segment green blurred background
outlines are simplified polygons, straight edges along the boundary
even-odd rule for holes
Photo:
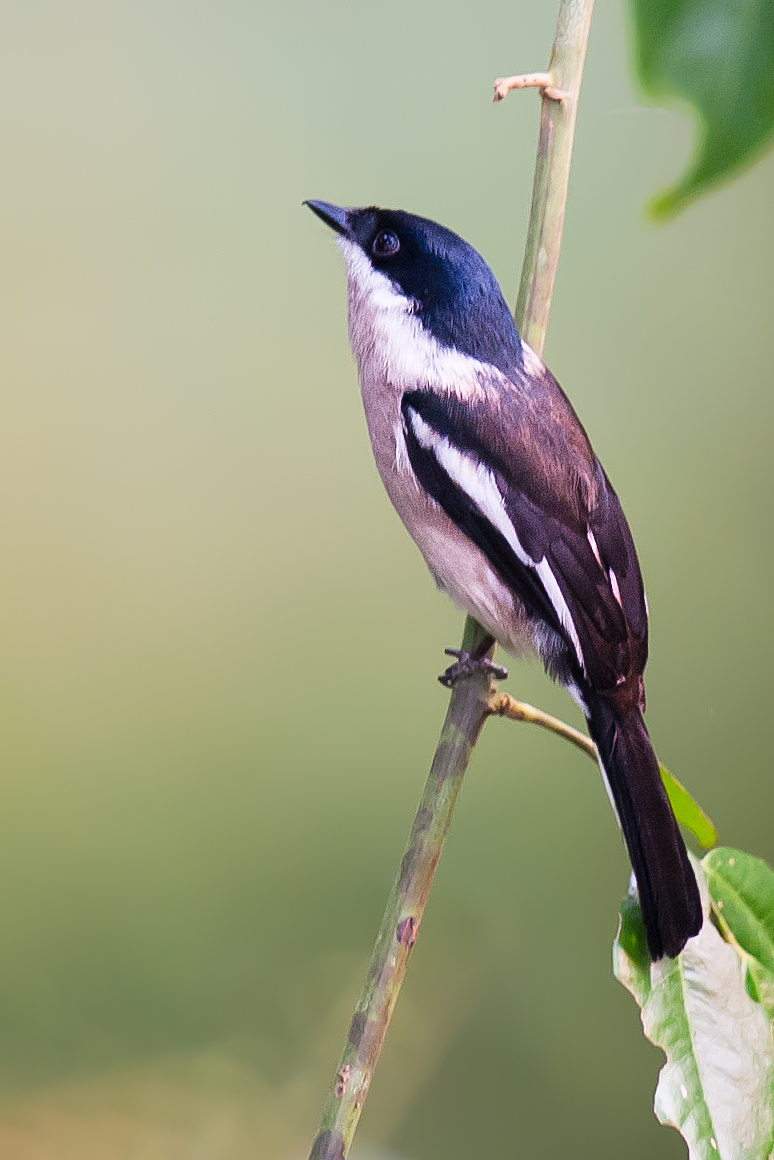
[[[343,267],[330,235],[300,204],[304,197],[405,207],[448,223],[485,253],[513,301],[528,212],[539,100],[530,92],[490,107],[493,77],[546,64],[556,5],[540,0],[486,6],[418,0],[379,5],[183,0],[32,0],[0,14],[0,318],[1,756],[0,805],[0,1155],[11,1160],[304,1160],[437,736],[447,696],[434,679],[461,630],[461,616],[438,595],[382,492],[370,455],[346,336]],[[722,840],[774,860],[770,742],[772,620],[772,302],[774,157],[664,229],[644,225],[643,201],[678,173],[690,148],[688,119],[639,105],[631,79],[625,13],[618,0],[601,0],[592,33],[563,254],[546,356],[576,405],[625,504],[643,561],[653,621],[648,720],[660,754],[716,818]],[[642,1040],[635,1003],[611,977],[610,950],[628,865],[600,780],[586,759],[546,734],[495,721],[478,748],[355,1151],[360,1160],[684,1155],[681,1139],[656,1124],[650,1106],[661,1055]],[[575,720],[568,700],[533,666],[513,665],[509,690]]]

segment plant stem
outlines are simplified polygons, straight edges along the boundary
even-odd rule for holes
[[[554,89],[562,91],[563,100],[556,100],[544,95],[541,104],[541,120],[529,227],[515,314],[516,323],[523,339],[542,357],[560,251],[580,88],[593,8],[593,0],[561,0],[549,67]]]
[[[407,961],[417,936],[437,864],[469,760],[481,729],[490,711],[491,684],[489,676],[479,675],[460,682],[453,690],[437,749],[398,874],[392,888],[373,951],[367,979],[356,1007],[337,1076],[323,1113],[320,1132],[313,1145],[310,1160],[340,1160],[348,1154],[405,973]],[[471,653],[486,637],[475,621],[470,621],[461,647]]]
[[[313,1144],[309,1160],[345,1160],[349,1152],[416,937],[464,775],[483,724],[492,711],[492,699],[497,691],[490,676],[481,674],[458,682],[453,688],[443,728],[396,882],[392,888],[372,955],[366,982],[359,998],[336,1076],[324,1109],[319,1132]],[[578,98],[594,0],[561,0],[550,66],[555,88],[564,93],[562,101],[543,96],[540,133],[527,245],[516,312],[517,327],[536,352],[542,353],[560,247]],[[474,618],[466,618],[462,647],[465,652],[474,652],[486,636]]]
[[[596,762],[597,758],[596,746],[590,737],[559,719],[527,703],[518,701],[506,693],[498,692],[490,700],[490,715],[501,716],[513,720],[534,724],[565,739],[581,750]]]
[[[598,756],[595,744],[589,736],[562,721],[527,703],[518,701],[505,692],[494,692],[489,704],[490,714],[536,725],[570,742],[592,759],[597,764]],[[717,833],[711,819],[683,785],[663,764],[659,763],[661,777],[674,814],[678,822],[685,826],[696,838],[701,846],[709,848],[717,842]]]

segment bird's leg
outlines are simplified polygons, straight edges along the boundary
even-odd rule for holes
[[[496,642],[492,636],[486,635],[474,651],[470,653],[462,650],[447,648],[444,654],[458,658],[456,662],[447,668],[438,678],[439,682],[447,688],[451,688],[460,680],[476,674],[486,673],[500,680],[506,679],[508,675],[508,670],[496,664],[486,655]]]

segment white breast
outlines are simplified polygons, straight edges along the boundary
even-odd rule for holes
[[[459,531],[437,504],[419,487],[408,458],[400,404],[405,390],[428,388],[457,394],[460,398],[484,398],[488,389],[478,361],[441,345],[426,332],[415,315],[413,302],[397,291],[389,279],[374,268],[359,246],[343,238],[338,241],[347,262],[350,341],[358,366],[364,408],[377,467],[391,501],[439,585],[462,610],[474,616],[509,652],[521,654],[535,650],[522,608],[515,604],[512,593],[493,571],[483,553]]]

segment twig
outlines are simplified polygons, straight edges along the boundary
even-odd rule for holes
[[[489,710],[491,715],[534,724],[567,740],[596,761],[597,755],[595,744],[589,736],[562,721],[527,703],[518,701],[506,693],[498,692],[490,699]]]
[[[442,732],[396,882],[391,891],[364,985],[309,1160],[345,1160],[349,1152],[416,937],[464,775],[483,724],[492,711],[492,698],[497,693],[490,674],[463,679],[453,688]],[[541,125],[526,253],[515,317],[522,335],[539,354],[542,350],[560,247],[578,97],[594,0],[561,0],[549,71],[556,87],[563,95],[562,100],[551,100],[543,87]],[[483,630],[470,616],[466,621],[461,649],[472,653],[484,639]]]
[[[596,746],[590,737],[562,721],[527,703],[518,701],[506,693],[495,692],[490,700],[490,715],[506,717],[511,720],[534,724],[561,737],[581,750],[597,764],[598,758]],[[660,774],[673,811],[678,821],[689,829],[704,848],[709,848],[717,842],[717,834],[713,821],[693,798],[685,787],[663,764],[659,763]]]
[[[553,76],[546,71],[526,74],[520,74],[505,78],[498,78],[494,83],[493,103],[499,103],[514,89],[537,88],[541,90],[542,95],[550,99],[559,101],[564,100],[567,94],[554,87]]]

